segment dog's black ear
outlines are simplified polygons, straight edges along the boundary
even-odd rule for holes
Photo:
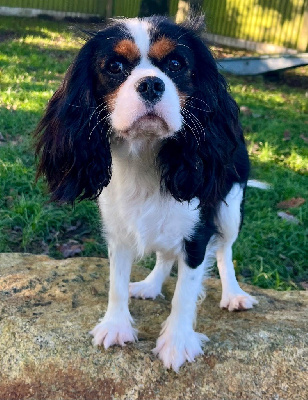
[[[198,33],[188,29],[184,25],[186,43],[194,52],[194,67],[191,73],[194,88],[189,95],[182,109],[183,126],[181,130],[165,141],[158,155],[158,162],[161,166],[162,178],[162,189],[169,191],[178,201],[188,201],[197,196],[200,200],[200,205],[206,205],[214,207],[224,198],[235,182],[244,182],[248,179],[249,162],[242,131],[239,121],[239,108],[230,94],[225,79],[218,71],[216,63],[210,51],[200,38]]]
[[[37,178],[42,175],[46,176],[52,200],[58,201],[73,202],[77,199],[94,199],[101,193],[102,189],[108,185],[111,177],[111,155],[108,134],[109,125],[105,103],[97,103],[94,96],[95,80],[94,63],[95,50],[91,38],[84,46],[67,72],[63,82],[48,103],[46,111],[35,132],[36,142],[36,154],[39,159],[37,174]]]

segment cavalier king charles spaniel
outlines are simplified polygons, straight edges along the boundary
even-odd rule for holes
[[[193,361],[196,356],[203,354],[202,347],[207,338],[205,334],[195,332],[194,327],[198,298],[204,298],[203,279],[216,258],[222,285],[221,307],[232,311],[252,308],[257,301],[241,289],[236,279],[232,258],[232,246],[238,235],[242,220],[244,196],[249,172],[249,160],[239,120],[238,106],[230,95],[224,77],[219,73],[213,56],[200,37],[201,25],[197,19],[178,25],[163,16],[138,19],[114,19],[100,31],[89,33],[89,38],[68,70],[62,84],[52,97],[36,132],[37,137],[38,175],[46,175],[52,200],[72,203],[77,199],[98,199],[110,258],[110,286],[108,307],[105,315],[91,332],[94,344],[108,347],[137,341],[137,333],[128,307],[129,297],[154,299],[161,294],[162,286],[176,262],[178,267],[178,277],[170,315],[164,323],[154,351],[166,367],[177,370],[186,361]],[[156,266],[144,281],[130,283],[130,274],[133,260],[151,252],[156,252]]]

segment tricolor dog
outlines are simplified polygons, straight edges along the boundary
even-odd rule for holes
[[[249,161],[239,120],[237,105],[229,93],[225,79],[218,71],[214,57],[199,36],[200,24],[197,20],[178,25],[163,17],[152,17],[141,19],[115,19],[101,30],[91,34],[67,72],[63,82],[49,102],[45,113],[37,129],[38,176],[46,175],[52,199],[61,202],[73,202],[77,199],[98,199],[110,258],[110,286],[108,307],[105,315],[91,332],[94,344],[107,347],[137,341],[137,332],[128,307],[129,296],[154,299],[161,293],[162,287],[174,264],[178,264],[178,277],[170,315],[164,323],[154,351],[164,365],[177,371],[186,360],[191,361],[203,352],[202,347],[207,338],[204,333],[195,332],[194,325],[198,298],[204,296],[203,281],[216,256],[222,287],[220,307],[235,310],[252,308],[257,301],[241,289],[236,279],[232,259],[232,246],[238,235],[242,220],[242,206],[249,173]],[[134,259],[156,251],[156,266],[144,281],[130,283],[130,273]]]

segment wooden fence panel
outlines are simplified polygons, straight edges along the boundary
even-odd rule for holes
[[[282,46],[292,48],[297,48],[301,33],[303,29],[305,10],[307,10],[308,0],[205,0],[203,4],[203,8],[205,12],[209,32],[214,34],[246,40],[259,42],[270,43],[278,46]]]
[[[138,16],[141,4],[141,0],[114,0],[113,5],[113,15],[115,16],[134,17]]]
[[[261,42],[306,51],[308,43],[307,33],[308,15],[308,0],[204,0],[203,5],[209,33],[249,41]],[[0,0],[0,7],[7,7],[35,9],[54,11],[65,13],[76,13],[106,16],[107,4],[111,5],[110,14],[117,16],[133,17],[138,15],[142,0],[37,0]],[[171,16],[176,16],[179,0],[169,0],[169,11]]]

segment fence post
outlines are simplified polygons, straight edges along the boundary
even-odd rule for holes
[[[113,15],[113,0],[107,0],[106,9],[106,18],[111,18]]]
[[[307,51],[308,41],[308,4],[306,4],[305,7],[303,18],[302,26],[299,33],[297,45],[297,50],[298,50],[302,52],[306,52]]]

